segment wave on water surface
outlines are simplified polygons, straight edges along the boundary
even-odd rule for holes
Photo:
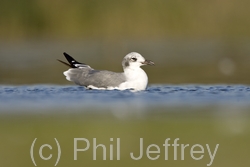
[[[58,109],[96,109],[100,110],[105,109],[117,109],[144,108],[144,109],[152,107],[162,108],[167,107],[184,107],[188,106],[197,107],[203,106],[203,107],[220,105],[229,106],[244,106],[249,108],[250,94],[250,86],[242,85],[150,85],[146,91],[136,92],[132,92],[128,90],[123,91],[115,90],[88,90],[83,87],[73,85],[71,86],[47,85],[10,86],[6,85],[2,85],[0,88],[0,104],[1,112],[10,111],[26,110],[35,111],[35,109],[39,110]]]

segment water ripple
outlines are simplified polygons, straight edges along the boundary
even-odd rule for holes
[[[18,110],[22,109],[31,110],[37,109],[64,108],[74,109],[75,108],[97,108],[101,109],[110,108],[118,108],[126,106],[128,108],[136,106],[151,107],[149,106],[167,107],[171,106],[174,107],[197,106],[222,105],[249,105],[250,99],[250,87],[245,85],[167,85],[150,85],[146,91],[138,92],[132,92],[128,90],[123,91],[113,90],[87,90],[83,87],[72,85],[74,86],[44,85],[20,86],[10,86],[2,85],[0,88],[0,113],[9,110]]]

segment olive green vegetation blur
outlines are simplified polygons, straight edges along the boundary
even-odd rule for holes
[[[72,1],[64,0],[51,1],[47,0],[0,0],[0,59],[0,84],[20,84],[41,83],[70,84],[62,74],[67,68],[56,62],[56,59],[64,59],[62,53],[67,52],[81,62],[86,63],[97,69],[105,69],[119,72],[122,71],[121,64],[122,58],[128,53],[134,51],[141,53],[145,58],[154,60],[156,67],[143,67],[149,76],[149,83],[223,83],[250,84],[250,73],[249,58],[250,16],[248,0],[237,1],[233,0],[208,1],[164,0],[76,0]]]
[[[34,158],[37,166],[54,166],[56,162],[58,154],[58,150],[54,138],[56,138],[60,144],[61,152],[61,156],[57,166],[62,167],[90,166],[127,167],[127,166],[136,167],[166,166],[205,167],[211,162],[208,152],[204,151],[204,154],[196,152],[195,157],[205,156],[199,160],[195,160],[190,157],[190,147],[195,144],[199,144],[203,146],[209,144],[212,154],[217,143],[219,145],[218,150],[211,166],[219,166],[234,167],[241,163],[241,167],[249,167],[249,141],[250,137],[249,128],[249,116],[243,118],[239,120],[234,117],[220,116],[222,117],[211,116],[214,110],[206,109],[199,109],[195,115],[188,108],[173,111],[171,110],[160,112],[157,108],[149,116],[137,119],[135,115],[131,115],[131,118],[119,119],[102,111],[104,114],[94,115],[83,114],[51,115],[23,116],[15,117],[2,115],[0,119],[0,128],[1,134],[0,141],[0,166],[21,166],[30,167],[34,166],[30,156],[30,150],[32,142],[37,138],[33,151]],[[177,150],[177,160],[174,160],[174,148],[169,146],[169,159],[165,161],[165,151],[163,144],[168,137],[171,145],[176,138],[179,138],[178,144],[189,144],[184,153],[185,158],[181,161],[181,145]],[[77,160],[74,160],[74,138],[86,138],[91,143],[88,151],[81,151],[77,153]],[[155,160],[150,160],[146,154],[146,148],[151,144],[156,144],[160,147],[159,159]],[[107,160],[103,160],[103,152],[101,147],[97,149],[97,160],[93,160],[93,139],[96,138],[97,144],[104,144],[106,148]],[[130,156],[131,151],[136,156],[140,156],[140,138],[144,139],[143,146],[144,146],[142,159],[135,161]],[[53,149],[45,148],[41,151],[44,157],[52,156],[51,160],[42,160],[39,156],[39,150],[43,144],[50,144]],[[116,160],[117,150],[116,139],[120,137],[120,160]],[[110,144],[113,144],[113,150],[114,159],[110,161]],[[78,143],[77,148],[82,149],[87,147],[84,141]],[[151,153],[150,157],[156,157],[159,153]],[[110,142],[110,138],[114,138],[114,142]],[[150,151],[156,151],[154,146]],[[55,112],[51,110],[47,112]]]
[[[237,37],[243,37],[250,36],[250,17],[248,0],[243,0],[239,1],[235,0],[207,1],[191,0],[193,1],[177,0],[104,0],[76,0],[72,1],[64,0],[57,1],[43,0],[24,0],[20,1],[14,0],[1,0],[0,5],[1,13],[0,18],[1,22],[0,31],[0,36],[8,38],[41,37],[47,36],[50,37],[98,37],[112,38],[123,37],[139,37],[144,38],[173,36],[206,37],[226,37],[230,36]]]

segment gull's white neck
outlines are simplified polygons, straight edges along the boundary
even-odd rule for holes
[[[146,88],[148,83],[148,79],[147,75],[144,70],[139,67],[129,67],[131,66],[124,68],[124,74],[126,78],[126,82],[123,83],[118,86],[122,89],[133,89],[138,91],[147,89]]]

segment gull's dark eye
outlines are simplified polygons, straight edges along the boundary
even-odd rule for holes
[[[137,58],[131,58],[131,60],[135,62],[136,60],[137,62]]]

